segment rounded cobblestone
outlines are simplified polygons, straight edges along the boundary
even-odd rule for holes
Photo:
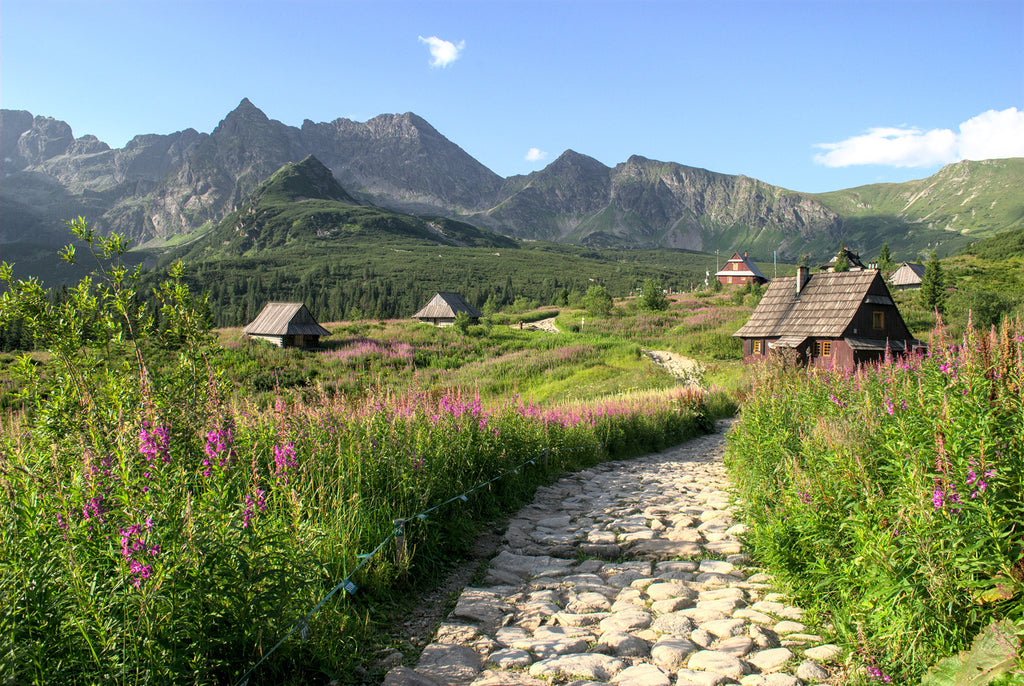
[[[734,520],[727,476],[722,462],[723,434],[719,432],[634,460],[601,464],[536,490],[534,501],[510,519],[500,552],[492,559],[481,588],[465,588],[452,614],[414,668],[396,667],[386,676],[389,686],[435,683],[439,686],[486,686],[541,683],[550,678],[569,679],[573,684],[612,683],[622,686],[712,686],[738,682],[745,686],[793,686],[830,680],[842,659],[842,649],[824,642],[817,627],[805,625],[803,611],[773,587],[771,576],[753,567],[741,548],[745,525]]]

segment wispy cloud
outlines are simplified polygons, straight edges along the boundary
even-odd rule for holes
[[[532,147],[526,152],[525,159],[528,161],[538,161],[542,160],[546,158],[548,154],[546,151],[543,151],[536,147]]]
[[[831,167],[842,167],[873,164],[900,167],[921,167],[954,162],[965,159],[977,160],[1024,156],[1024,111],[1011,108],[1001,111],[989,110],[960,124],[958,134],[949,129],[933,129],[926,132],[916,128],[897,127],[882,127],[869,129],[867,133],[836,143],[821,143],[814,146],[826,151],[815,155],[814,162]]]
[[[457,44],[433,36],[426,38],[419,36],[419,41],[427,45],[431,56],[430,67],[446,67],[459,58],[465,46],[465,41],[461,41]]]

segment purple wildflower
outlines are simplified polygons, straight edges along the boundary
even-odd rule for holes
[[[234,463],[235,455],[233,448],[233,434],[230,425],[220,429],[208,431],[206,435],[206,443],[204,450],[206,456],[203,460],[203,475],[208,478],[212,476],[214,466],[223,469],[229,467]]]
[[[289,470],[297,465],[297,461],[295,453],[294,443],[290,440],[287,444],[274,446],[275,475],[277,476],[279,486],[282,482],[286,484],[290,483],[290,479]]]
[[[166,428],[161,426],[157,426],[152,428],[148,420],[143,422],[139,432],[139,451],[145,458],[148,463],[158,458],[164,462],[170,462],[169,445],[169,434]]]

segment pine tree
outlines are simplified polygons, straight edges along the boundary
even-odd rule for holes
[[[922,278],[921,289],[919,295],[921,305],[929,310],[937,310],[940,314],[944,313],[946,296],[945,281],[940,263],[935,253],[932,253],[929,261],[927,262],[925,272]]]
[[[892,271],[895,266],[887,243],[884,243],[881,249],[877,260],[879,269],[884,272]]]

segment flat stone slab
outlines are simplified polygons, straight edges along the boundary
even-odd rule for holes
[[[420,659],[415,671],[447,686],[469,686],[482,670],[482,660],[478,653],[467,646],[439,644],[434,643],[427,646],[421,655]]]
[[[598,654],[571,654],[547,659],[533,664],[529,670],[530,675],[536,677],[548,676],[553,677],[571,677],[607,681],[611,679],[626,667],[625,663],[616,658]]]

